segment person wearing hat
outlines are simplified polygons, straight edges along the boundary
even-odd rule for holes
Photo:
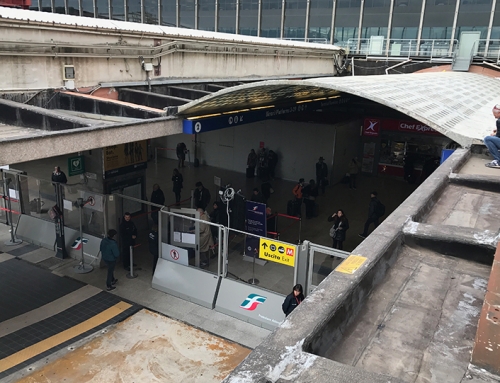
[[[496,104],[492,109],[493,115],[496,119],[496,128],[492,131],[491,135],[485,137],[483,141],[487,148],[493,159],[491,162],[485,164],[486,167],[495,168],[500,168],[500,151],[499,153],[500,147],[500,104]]]
[[[119,250],[118,245],[114,239],[114,238],[117,233],[117,231],[111,228],[108,232],[106,237],[101,241],[100,245],[100,249],[102,260],[106,263],[107,267],[107,281],[106,279],[107,292],[116,289],[115,285],[118,280],[114,276],[114,271],[117,261],[119,257]]]
[[[322,193],[323,194],[325,193],[325,189],[327,185],[328,170],[327,167],[326,163],[324,163],[324,158],[319,156],[319,160],[316,164],[316,182],[318,186]]]

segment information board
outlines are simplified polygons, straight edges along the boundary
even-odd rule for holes
[[[291,245],[290,244],[265,238],[260,238],[259,249],[259,258],[293,267],[295,264],[295,260],[297,252],[297,246]]]

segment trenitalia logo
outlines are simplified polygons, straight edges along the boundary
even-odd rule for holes
[[[73,243],[71,246],[71,248],[76,250],[80,250],[82,246],[82,241],[79,236]],[[83,242],[84,244],[88,243],[88,239],[87,238],[83,238]]]
[[[267,298],[256,294],[250,294],[243,302],[240,306],[240,308],[250,311],[252,311],[256,309],[258,305],[263,303],[265,302]]]

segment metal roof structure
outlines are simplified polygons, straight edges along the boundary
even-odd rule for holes
[[[343,93],[355,95],[376,102],[405,114],[431,127],[465,147],[482,143],[483,137],[489,134],[494,127],[494,121],[491,114],[491,107],[500,101],[500,81],[496,78],[465,72],[436,72],[432,73],[318,78],[303,80],[271,80],[242,85],[225,89],[178,107],[178,116],[190,117],[237,111],[251,107],[255,108],[268,106],[280,102],[305,101],[337,96]]]

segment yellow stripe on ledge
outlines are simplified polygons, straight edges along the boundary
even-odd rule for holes
[[[40,354],[67,341],[80,335],[102,324],[125,311],[132,306],[125,302],[120,302],[89,319],[75,326],[22,350],[5,358],[0,360],[0,372],[3,372]]]

